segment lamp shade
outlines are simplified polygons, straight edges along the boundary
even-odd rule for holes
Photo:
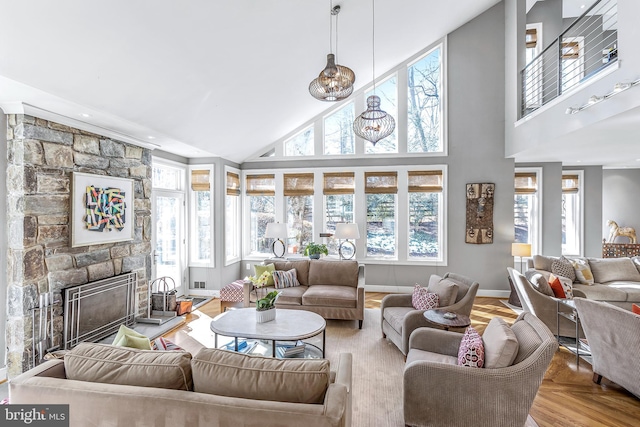
[[[340,239],[356,239],[360,238],[358,226],[356,223],[337,223],[336,226],[336,231],[333,238]]]
[[[531,256],[531,244],[525,243],[512,243],[512,256],[524,257],[528,257]]]
[[[268,238],[286,238],[288,233],[287,227],[287,223],[268,223],[266,228],[265,237]]]

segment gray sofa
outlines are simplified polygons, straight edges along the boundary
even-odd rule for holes
[[[276,270],[288,270],[295,269],[300,286],[278,289],[283,292],[276,302],[276,308],[297,309],[315,312],[326,319],[351,320],[358,320],[360,330],[364,319],[365,282],[364,267],[356,261],[344,260],[323,260],[297,259],[293,260],[279,259],[266,259],[263,264],[273,263]],[[256,292],[251,282],[244,282],[244,306],[249,307],[256,299]],[[266,287],[267,292],[276,289],[272,287]]]
[[[291,359],[276,359],[240,354],[222,350],[204,349],[192,358],[190,354],[182,351],[145,351],[107,345],[83,343],[76,347],[61,360],[48,361],[12,379],[9,386],[11,404],[69,404],[71,427],[102,426],[134,426],[139,427],[172,426],[262,426],[349,427],[351,422],[351,400],[352,354],[341,354],[334,372],[329,372],[329,360]]]

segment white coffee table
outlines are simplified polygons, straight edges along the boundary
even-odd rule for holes
[[[265,340],[272,342],[272,356],[276,356],[276,342],[281,341],[296,341],[310,338],[322,334],[322,345],[321,354],[324,358],[325,350],[325,332],[326,322],[323,317],[313,312],[302,310],[277,309],[276,319],[272,321],[261,323],[256,322],[255,308],[244,308],[224,312],[215,317],[211,322],[210,326],[215,335],[214,342],[215,348],[218,348],[218,335],[233,337],[235,341],[235,350],[238,351],[238,338]]]

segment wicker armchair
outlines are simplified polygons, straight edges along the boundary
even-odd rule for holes
[[[522,313],[511,327],[519,344],[517,355],[511,366],[495,369],[460,366],[456,364],[458,351],[463,335],[458,333],[429,328],[421,328],[413,332],[410,338],[410,348],[404,370],[403,387],[404,419],[407,426],[436,426],[440,427],[479,426],[493,427],[524,426],[530,409],[546,371],[558,346],[556,339],[543,322],[530,313]]]
[[[640,315],[608,303],[580,298],[575,298],[576,307],[592,356],[593,380],[599,385],[603,376],[623,387],[640,399],[640,360],[637,356],[640,352],[640,338],[638,334],[640,330]]]
[[[414,330],[421,327],[438,327],[423,316],[424,310],[417,310],[412,307],[412,294],[392,294],[384,297],[381,302],[381,324],[382,334],[396,345],[405,356],[408,352],[409,342],[409,337]],[[451,273],[447,273],[442,277],[459,284],[459,288],[456,302],[452,305],[440,308],[453,312],[469,316],[472,309],[473,304],[479,285],[478,283],[462,275]],[[432,275],[431,280],[439,280],[440,276]]]

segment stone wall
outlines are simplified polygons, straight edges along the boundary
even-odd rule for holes
[[[151,155],[149,150],[27,115],[9,115],[7,134],[7,217],[8,227],[7,322],[8,374],[12,377],[30,368],[32,325],[30,309],[36,305],[40,293],[60,290],[68,286],[81,284],[133,271],[138,273],[137,293],[139,313],[146,313],[148,279],[151,275]],[[71,172],[81,172],[130,178],[134,180],[134,241],[71,248],[70,202]],[[57,308],[54,320],[54,345],[61,344],[63,323],[62,308]]]

